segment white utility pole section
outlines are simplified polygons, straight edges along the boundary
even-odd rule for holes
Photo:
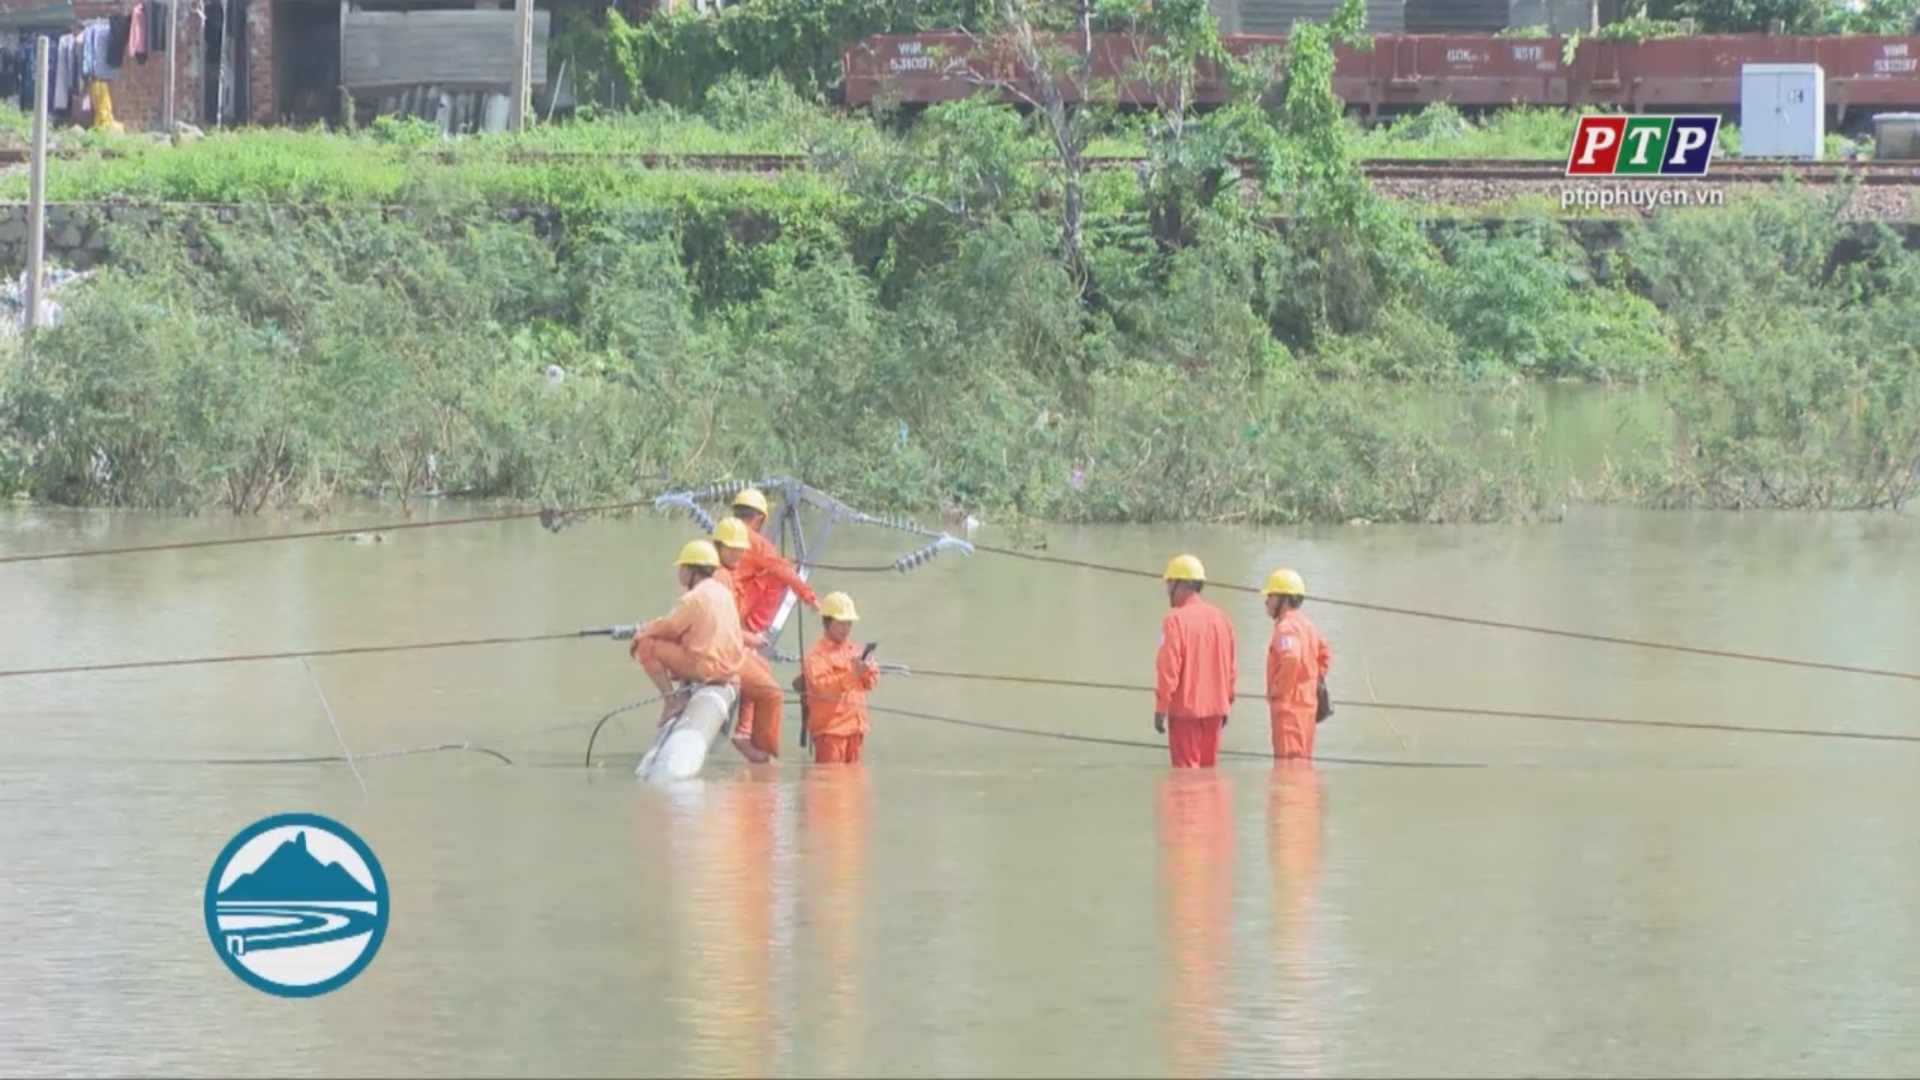
[[[534,15],[534,0],[515,0],[515,31],[516,61],[514,69],[513,91],[510,108],[509,125],[512,130],[523,131],[528,124],[531,113],[531,80]]]
[[[165,43],[167,55],[167,78],[163,88],[162,105],[163,132],[171,139],[175,129],[176,115],[175,98],[176,94],[175,85],[179,76],[178,47],[179,0],[163,0],[166,6],[168,22]]]
[[[30,330],[39,327],[43,301],[45,236],[45,178],[48,136],[49,82],[49,40],[40,35],[36,40],[34,58],[34,111],[31,134],[26,299],[26,327]]]

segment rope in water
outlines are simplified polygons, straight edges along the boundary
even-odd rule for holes
[[[341,754],[294,757],[195,759],[184,763],[232,766],[247,766],[309,764],[332,764],[360,762],[452,751],[471,752],[490,756],[508,765],[515,764],[512,759],[499,751],[467,741],[460,741],[403,749],[363,753],[349,758]]]
[[[360,527],[291,532],[264,536],[225,538],[94,549],[82,549],[0,556],[0,565],[255,544],[535,519],[554,532],[578,516],[653,508],[652,499],[558,509],[550,508],[425,521],[409,521]],[[1390,615],[1596,643],[1811,670],[1920,682],[1920,672],[1901,671],[1656,641],[1316,595],[1314,603]],[[975,543],[975,551],[1057,566],[1157,580],[1161,575],[1152,571]],[[864,567],[808,562],[815,569],[838,573],[899,573],[898,562]],[[1213,589],[1258,594],[1257,587],[1213,581]]]

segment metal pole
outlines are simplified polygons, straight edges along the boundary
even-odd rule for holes
[[[178,41],[179,5],[178,0],[162,0],[166,4],[168,21],[165,46],[167,54],[167,77],[163,87],[162,106],[162,120],[163,130],[170,138],[175,130],[176,116],[176,84],[178,76]]]
[[[34,110],[31,135],[26,298],[26,326],[31,329],[39,326],[41,317],[45,239],[45,177],[48,131],[50,44],[45,36],[37,36],[34,57]]]
[[[510,127],[517,131],[525,130],[531,111],[531,69],[533,26],[533,0],[515,0],[515,36],[516,60],[514,69],[513,92],[510,114]]]

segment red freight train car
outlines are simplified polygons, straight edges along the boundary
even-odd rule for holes
[[[1370,51],[1339,48],[1334,90],[1351,107],[1371,117],[1413,111],[1442,100],[1469,112],[1521,104],[1552,107],[1613,106],[1628,111],[1738,113],[1742,63],[1820,63],[1827,78],[1827,102],[1836,126],[1857,127],[1879,112],[1920,110],[1920,37],[1843,37],[1699,36],[1634,42],[1580,41],[1568,59],[1563,38],[1505,38],[1481,35],[1379,35]],[[955,32],[899,37],[878,36],[843,51],[845,103],[856,107],[882,100],[908,106],[952,100],[986,89],[1014,102],[1032,101],[1035,85],[1008,43]],[[1145,46],[1124,35],[1094,35],[1092,81],[1125,105],[1150,105],[1155,99],[1154,88],[1139,78],[1126,78]],[[1242,57],[1285,47],[1284,37],[1230,36],[1224,40],[1229,52]],[[1220,84],[1203,76],[1195,96],[1201,105],[1220,101]],[[1058,47],[1077,47],[1078,39],[1063,39]]]

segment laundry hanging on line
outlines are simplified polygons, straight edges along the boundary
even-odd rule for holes
[[[172,9],[169,0],[140,0],[122,13],[83,21],[65,28],[0,33],[0,96],[14,101],[22,111],[30,112],[35,105],[34,52],[37,40],[49,41],[49,116],[54,123],[119,128],[112,118],[111,97],[106,85],[115,81],[128,62],[144,65],[152,53],[164,51],[166,19]]]

